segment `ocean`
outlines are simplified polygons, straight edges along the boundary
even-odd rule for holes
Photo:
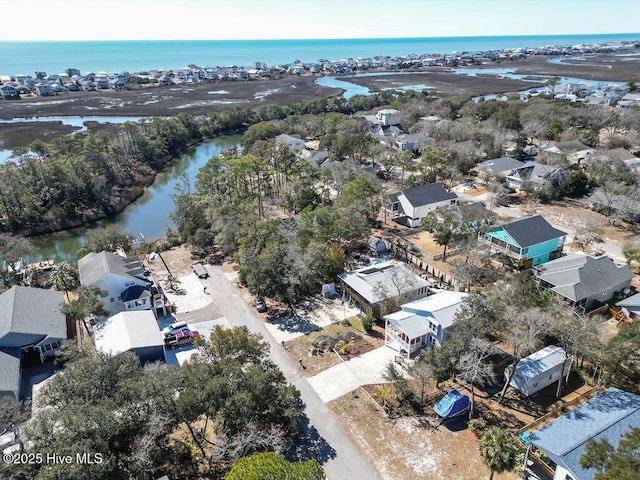
[[[432,53],[441,54],[465,51],[482,51],[522,47],[541,47],[551,45],[559,46],[640,40],[640,33],[619,34],[530,36],[443,37],[417,38],[333,39],[309,40],[268,40],[134,41],[0,42],[0,75],[33,74],[37,71],[60,73],[69,68],[78,68],[82,73],[97,72],[117,73],[123,71],[134,72],[156,69],[175,69],[194,64],[202,67],[211,66],[249,65],[255,62],[263,62],[269,65],[288,64],[296,61],[311,62],[321,59],[334,60],[345,58],[371,57],[377,55],[391,56]]]

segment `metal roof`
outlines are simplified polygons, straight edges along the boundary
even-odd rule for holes
[[[585,480],[594,480],[596,469],[584,469],[579,462],[584,453],[585,443],[591,439],[598,441],[606,439],[615,449],[623,436],[632,428],[640,426],[640,396],[614,388],[610,388],[538,430],[531,433],[528,438],[529,442],[539,448],[555,462],[570,471],[576,479]]]
[[[164,346],[164,339],[154,315],[150,310],[145,310],[141,311],[133,311],[121,312],[111,317],[105,321],[97,325],[95,329],[95,344],[97,349],[105,353],[113,355],[138,348],[142,348],[156,346]]]

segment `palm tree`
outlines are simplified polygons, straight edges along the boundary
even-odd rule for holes
[[[509,433],[505,430],[498,427],[490,427],[482,436],[479,443],[479,452],[485,463],[490,469],[491,473],[489,479],[492,480],[495,472],[500,473],[513,470],[517,463],[517,449]]]
[[[68,294],[69,290],[73,290],[77,285],[77,279],[78,277],[76,269],[68,262],[62,262],[53,266],[50,274],[50,278],[55,289],[58,290],[64,291],[67,301],[69,301],[69,296]]]

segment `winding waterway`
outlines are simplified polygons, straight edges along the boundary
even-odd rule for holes
[[[173,207],[172,194],[181,177],[185,172],[193,184],[198,171],[211,158],[217,155],[223,150],[239,143],[241,134],[216,137],[191,148],[174,160],[157,175],[153,183],[146,188],[142,196],[117,215],[109,219],[96,222],[84,227],[29,238],[37,249],[37,259],[47,259],[77,261],[77,252],[84,242],[86,232],[96,227],[111,224],[117,224],[138,238],[142,234],[146,240],[152,241],[164,236],[167,226],[174,226],[169,217]]]
[[[30,238],[38,250],[34,260],[51,258],[58,261],[62,260],[77,261],[77,252],[84,242],[86,232],[91,229],[109,224],[117,224],[137,237],[143,236],[150,242],[164,236],[167,227],[173,226],[168,214],[173,210],[173,201],[171,196],[183,173],[187,173],[188,177],[193,181],[198,171],[210,158],[215,156],[222,150],[240,142],[241,134],[218,137],[195,146],[170,163],[164,170],[158,173],[155,180],[137,200],[116,216],[106,220],[96,222],[84,227]],[[370,72],[340,77],[328,76],[315,80],[318,85],[345,89],[344,97],[349,98],[355,95],[368,95],[372,93],[367,87],[360,86],[348,81],[350,77],[372,76],[405,75],[408,72]],[[535,76],[516,74],[512,70],[500,68],[488,69],[458,68],[453,73],[462,75],[493,74],[499,77],[540,82],[550,77],[545,75]],[[22,121],[59,121],[83,128],[86,120],[121,123],[130,120],[136,121],[138,117],[59,117],[51,118],[18,119],[3,122]],[[562,77],[557,90],[568,83],[595,83],[585,79]],[[403,90],[432,88],[427,84],[422,83],[414,85],[407,85],[396,88]],[[419,79],[428,81],[428,76],[424,76]],[[622,82],[596,82],[617,84]],[[426,72],[414,72],[424,75]]]

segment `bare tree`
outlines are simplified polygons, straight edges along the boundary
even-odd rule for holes
[[[424,403],[424,398],[426,387],[427,381],[432,378],[434,373],[433,368],[425,359],[421,354],[410,366],[408,370],[409,375],[415,379],[418,383],[420,390],[420,397],[421,403]]]
[[[493,364],[487,362],[488,359],[496,350],[493,344],[486,340],[474,338],[471,342],[468,350],[460,358],[456,366],[458,370],[458,376],[467,382],[470,387],[472,396],[469,414],[469,419],[473,415],[475,403],[475,390],[474,385],[483,386],[495,382],[496,377]]]
[[[549,323],[547,312],[537,307],[532,307],[522,310],[520,306],[509,306],[506,312],[506,316],[509,321],[509,325],[507,329],[506,344],[512,348],[514,361],[510,367],[508,377],[506,381],[499,400],[499,404],[503,402],[507,389],[517,370],[518,365],[523,357],[536,350],[540,345],[542,336],[547,332]]]
[[[374,293],[381,299],[383,314],[394,312],[399,309],[402,302],[416,289],[417,285],[416,277],[411,270],[399,263],[397,263],[389,270],[388,283],[384,284],[380,280],[373,289]]]
[[[580,247],[583,251],[591,245],[602,242],[605,234],[604,229],[599,225],[592,221],[577,229],[574,239],[574,244]]]

